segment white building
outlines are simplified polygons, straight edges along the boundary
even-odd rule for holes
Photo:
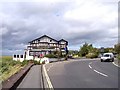
[[[51,54],[55,52],[60,50],[62,53],[62,54],[66,54],[67,52],[67,48],[68,42],[66,40],[62,39],[58,41],[46,35],[44,35],[40,37],[29,42],[29,44],[25,50],[23,55],[13,55],[13,60],[21,60],[19,61],[28,60],[40,60],[40,58],[44,56],[44,55]]]

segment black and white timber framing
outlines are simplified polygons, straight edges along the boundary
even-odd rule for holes
[[[40,37],[29,42],[27,43],[29,44],[25,50],[23,57],[24,55],[24,59],[28,60],[39,59],[39,58],[44,56],[48,54],[52,54],[57,51],[59,51],[63,54],[66,54],[67,52],[68,41],[64,40],[65,39],[57,40],[52,38],[46,35],[44,35]]]

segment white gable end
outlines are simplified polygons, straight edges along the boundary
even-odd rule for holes
[[[60,44],[66,44],[66,42],[62,41],[61,40]]]
[[[40,42],[44,42],[53,43],[58,43],[56,41],[47,37],[44,37],[40,39]]]

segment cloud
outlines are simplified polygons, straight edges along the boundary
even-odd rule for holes
[[[93,43],[95,45],[99,47],[103,46],[108,47],[112,46],[117,43],[118,37],[118,22],[117,24],[118,16],[118,9],[117,5],[118,0],[91,0],[93,1],[88,0],[84,1],[84,0],[38,0],[31,1],[25,0],[26,1],[20,0],[22,1],[16,0],[18,1],[12,0],[13,1],[9,2],[6,0],[1,0],[0,7],[0,22],[0,28],[2,32],[0,30],[0,36],[2,36],[2,44],[3,54],[9,54],[11,55],[14,51],[19,50],[17,51],[21,50],[23,51],[28,43],[28,42],[45,34],[46,34],[58,40],[62,38],[68,40],[70,49],[77,49],[85,42]]]

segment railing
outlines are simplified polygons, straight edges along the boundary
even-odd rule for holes
[[[58,46],[27,46],[28,49],[53,49],[58,48]]]

